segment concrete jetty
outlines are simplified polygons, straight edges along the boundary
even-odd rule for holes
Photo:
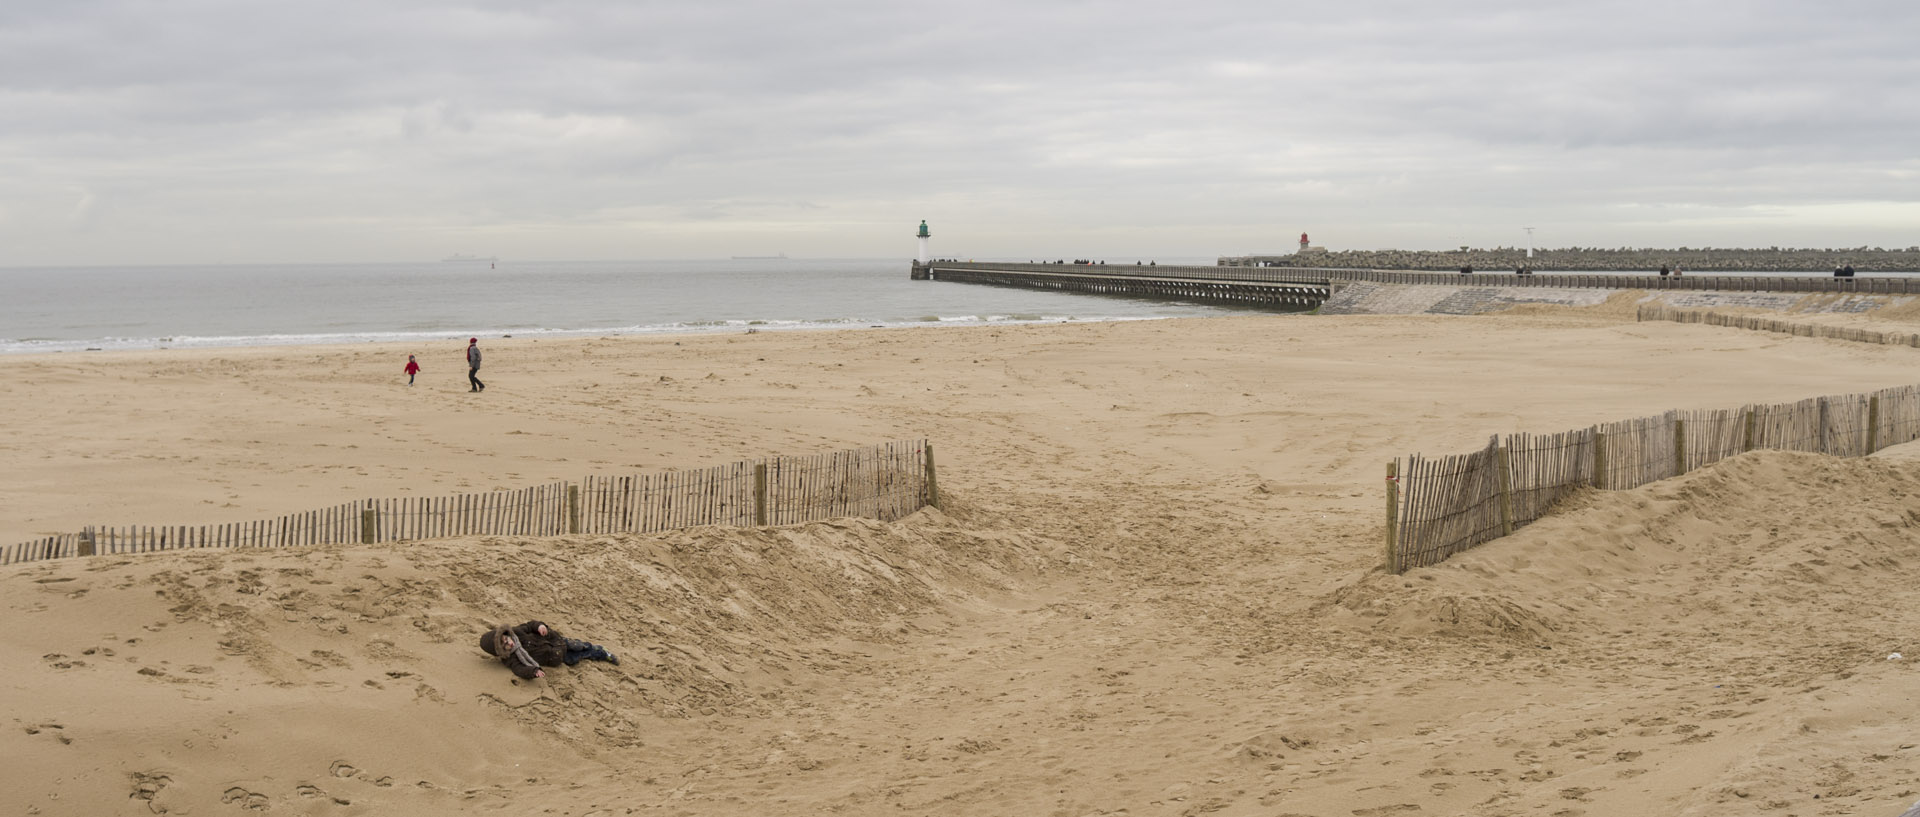
[[[1331,295],[1331,282],[1316,270],[1232,269],[1205,266],[947,262],[932,261],[925,265],[914,263],[911,278],[918,279],[1059,290],[1095,294],[1184,299],[1276,309],[1282,311],[1303,311],[1316,307]]]
[[[1863,272],[1920,272],[1920,245],[1902,249],[1871,247],[1839,248],[1610,248],[1578,247],[1537,249],[1531,256],[1521,247],[1463,248],[1456,250],[1354,250],[1328,251],[1318,247],[1304,247],[1297,253],[1223,256],[1216,261],[1221,266],[1451,271],[1467,266],[1483,270],[1510,270],[1523,266],[1545,273],[1567,270],[1643,273],[1666,267],[1683,269],[1688,273],[1822,272],[1849,266]]]
[[[1174,298],[1288,311],[1321,307],[1357,312],[1427,311],[1446,302],[1455,306],[1434,311],[1467,314],[1523,303],[1597,304],[1613,291],[1628,290],[1725,293],[1920,295],[1920,277],[1839,278],[1820,276],[1601,274],[1471,274],[1330,268],[1030,263],[933,260],[912,265],[911,277],[918,280],[947,281],[1144,297]],[[1398,299],[1409,303],[1431,297],[1433,302],[1419,310],[1386,305]],[[1402,287],[1424,288],[1425,295],[1394,291]],[[1344,290],[1356,287],[1366,289],[1343,298],[1339,297]]]

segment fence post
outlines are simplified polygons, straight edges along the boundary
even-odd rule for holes
[[[1599,489],[1606,489],[1610,481],[1607,477],[1607,459],[1605,449],[1605,434],[1595,427],[1592,434],[1593,438],[1593,470],[1592,485]]]
[[[1870,455],[1878,451],[1879,399],[1878,394],[1870,396],[1869,400],[1867,446],[1865,454]]]
[[[926,504],[938,509],[940,505],[936,476],[934,449],[933,445],[929,442],[924,445],[925,462]]]
[[[1823,396],[1818,399],[1818,423],[1817,436],[1819,447],[1818,452],[1824,454],[1830,454],[1831,450],[1829,445],[1828,424],[1829,407],[1827,398]]]
[[[1748,452],[1754,451],[1756,432],[1756,410],[1749,407],[1746,413],[1745,420],[1745,439],[1744,450]]]
[[[1511,494],[1510,449],[1506,446],[1499,446],[1497,450],[1496,465],[1499,470],[1500,505],[1502,536],[1510,536],[1513,531]]]
[[[567,491],[568,534],[580,534],[580,486],[568,483]]]
[[[376,542],[377,522],[377,511],[370,506],[362,510],[361,519],[361,543],[366,544],[372,544]]]
[[[755,526],[763,526],[767,525],[767,467],[765,462],[755,464]]]
[[[1398,575],[1401,571],[1398,542],[1399,501],[1399,464],[1397,459],[1387,463],[1386,520],[1385,547],[1386,551],[1386,565],[1388,573]]]
[[[1686,474],[1685,421],[1677,418],[1674,421],[1674,477]]]
[[[96,554],[96,544],[94,534],[91,526],[89,526],[80,533],[78,541],[77,552],[77,556],[92,556]]]

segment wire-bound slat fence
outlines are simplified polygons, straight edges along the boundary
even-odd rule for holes
[[[1870,393],[1813,398],[1792,403],[1746,406],[1736,410],[1670,411],[1662,415],[1621,421],[1550,435],[1517,434],[1494,438],[1480,451],[1431,459],[1417,454],[1388,464],[1386,560],[1390,573],[1431,565],[1544,517],[1559,500],[1584,487],[1621,491],[1669,478],[1757,449],[1796,450],[1854,458],[1920,438],[1920,386],[1904,386]]]
[[[652,532],[703,525],[777,525],[856,515],[890,522],[938,501],[932,446],[920,439],[802,457],[777,457],[695,470],[616,476],[588,476],[578,485],[561,482],[514,490],[432,497],[363,500],[264,520],[199,526],[99,526],[0,548],[0,564],[66,557],[214,547],[232,548],[392,542],[474,535],[550,536],[571,533]]]
[[[1660,304],[1642,304],[1635,310],[1638,322],[1663,321],[1712,325],[1808,337],[1827,338],[1873,344],[1907,346],[1920,348],[1920,333],[1894,332],[1820,324],[1798,323],[1762,315],[1735,315],[1703,310],[1684,310]]]

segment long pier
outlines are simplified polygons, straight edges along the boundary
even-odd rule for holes
[[[910,276],[916,280],[948,281],[1145,297],[1174,298],[1282,309],[1315,307],[1349,284],[1363,282],[1384,284],[1501,287],[1527,287],[1797,293],[1920,294],[1920,276],[1845,278],[1817,276],[1602,274],[1449,273],[1319,268],[1079,264],[953,261],[914,262]]]
[[[1186,299],[1285,309],[1309,309],[1325,301],[1333,292],[1329,279],[1311,270],[1286,270],[1274,268],[1240,269],[1193,266],[1144,266],[947,262],[936,261],[926,265],[914,264],[911,278],[1070,291],[1097,294]]]

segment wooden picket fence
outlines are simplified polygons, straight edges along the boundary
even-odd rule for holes
[[[1585,487],[1621,491],[1679,475],[1749,450],[1797,450],[1855,458],[1920,438],[1920,386],[1903,386],[1870,393],[1813,398],[1792,403],[1746,406],[1736,410],[1677,411],[1547,435],[1517,434],[1491,438],[1485,449],[1430,459],[1417,454],[1387,464],[1386,567],[1391,574],[1434,564],[1544,517],[1558,500]]]
[[[703,525],[777,525],[856,515],[890,522],[939,501],[932,446],[922,439],[799,457],[775,457],[695,470],[607,477],[590,475],[579,484],[560,482],[521,489],[431,498],[371,499],[262,520],[202,526],[99,526],[0,548],[0,564],[67,557],[215,547],[239,548],[406,541],[472,535],[552,536],[573,533],[652,532]]]
[[[1908,346],[1920,348],[1920,332],[1893,332],[1818,324],[1798,323],[1761,315],[1735,315],[1703,310],[1685,310],[1658,304],[1642,304],[1636,310],[1637,322],[1664,321],[1701,324],[1771,332],[1797,336],[1827,338],[1873,344]]]

